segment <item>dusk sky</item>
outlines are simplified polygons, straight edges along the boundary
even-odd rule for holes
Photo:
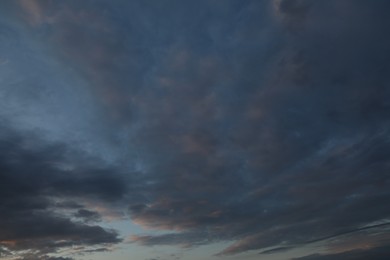
[[[390,260],[390,1],[386,0],[0,0],[0,259],[9,260],[359,260]]]

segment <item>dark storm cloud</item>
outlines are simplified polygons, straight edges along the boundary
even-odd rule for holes
[[[130,186],[107,168],[97,169],[89,165],[68,172],[52,166],[52,161],[62,160],[64,146],[33,153],[11,146],[3,148],[6,165],[14,161],[12,154],[25,163],[8,166],[13,173],[4,175],[9,184],[5,186],[4,203],[11,203],[7,214],[16,214],[20,209],[36,213],[29,220],[43,221],[42,212],[48,213],[45,227],[70,225],[65,231],[86,234],[86,238],[75,236],[84,244],[117,242],[116,234],[84,223],[76,223],[53,212],[57,207],[49,199],[53,197],[81,197],[108,202],[120,201],[127,206],[134,222],[146,227],[167,231],[167,234],[134,236],[132,241],[142,245],[178,245],[187,247],[231,240],[233,244],[218,254],[232,254],[253,250],[269,253],[330,239],[341,235],[349,237],[365,229],[366,235],[359,237],[362,243],[369,240],[376,232],[365,228],[390,217],[389,138],[390,131],[389,108],[390,38],[387,31],[390,21],[387,12],[389,5],[387,1],[335,1],[276,0],[239,2],[233,1],[119,1],[113,4],[103,1],[19,1],[19,6],[24,12],[22,16],[40,40],[50,44],[54,55],[83,75],[102,104],[108,117],[115,119],[106,131],[115,132],[127,126],[127,139],[123,140],[133,158],[128,158],[138,171]],[[74,215],[87,218],[94,212],[72,205]],[[31,236],[51,237],[52,233],[37,234],[27,229]],[[8,202],[7,198],[23,201],[21,206]],[[375,246],[389,245],[388,240],[380,240]],[[14,225],[8,236],[21,231]],[[30,237],[26,232],[19,237]],[[63,236],[71,236],[64,231]]]
[[[25,255],[23,259],[58,259],[44,256],[48,253],[55,253],[58,249],[78,245],[87,247],[91,246],[117,243],[121,241],[116,232],[95,225],[91,225],[71,220],[71,212],[75,210],[74,203],[57,203],[58,200],[79,201],[102,201],[111,202],[120,198],[123,194],[124,189],[122,180],[108,169],[103,172],[93,159],[79,158],[85,160],[83,168],[76,164],[75,160],[69,161],[67,153],[72,152],[63,145],[44,144],[36,134],[16,133],[12,130],[1,128],[0,141],[0,227],[2,231],[0,237],[0,245],[9,252],[25,254],[25,250],[33,250],[30,256]],[[95,212],[81,208],[74,215],[87,220],[97,219],[99,215]],[[63,169],[61,164],[72,164],[73,169]],[[96,166],[88,166],[88,160]],[[108,186],[103,185],[108,182]],[[67,214],[64,210],[68,210]]]

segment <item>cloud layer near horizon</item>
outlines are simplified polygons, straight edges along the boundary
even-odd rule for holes
[[[1,19],[2,52],[0,51],[2,83],[0,91],[2,120],[0,144],[1,185],[0,214],[0,254],[12,254],[29,259],[48,257],[69,246],[81,246],[81,251],[110,246],[123,241],[119,233],[100,227],[110,212],[116,212],[147,229],[158,230],[158,234],[139,234],[131,236],[131,242],[144,246],[167,245],[192,247],[230,240],[232,244],[216,255],[232,255],[254,250],[268,254],[321,242],[325,251],[302,259],[325,259],[357,254],[374,258],[388,253],[390,235],[386,224],[390,217],[389,135],[390,131],[390,66],[388,1],[333,0],[329,1],[287,0],[263,1],[131,1],[42,1],[6,1],[1,4],[10,14]],[[92,205],[103,207],[105,211],[97,212]]]

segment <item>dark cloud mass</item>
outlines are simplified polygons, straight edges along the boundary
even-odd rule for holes
[[[231,243],[221,251],[213,252],[219,256],[253,253],[265,259],[278,255],[283,259],[293,259],[289,252],[297,249],[308,250],[313,253],[297,259],[387,259],[390,255],[390,159],[390,47],[388,1],[339,0],[183,1],[170,0],[158,1],[80,1],[21,0],[1,2],[0,41],[0,257],[12,256],[21,259],[69,259],[91,253],[107,252],[111,246],[121,243],[124,234],[103,227],[108,218],[125,218],[150,231],[130,235],[131,246],[152,246],[171,245],[191,249],[219,242]],[[78,252],[67,254],[60,250],[81,247]]]
[[[75,161],[67,162],[66,153],[66,147],[59,145],[49,145],[41,146],[37,135],[24,133],[20,135],[11,130],[1,129],[0,135],[0,244],[3,248],[5,256],[9,250],[14,252],[23,251],[23,259],[70,259],[59,257],[46,257],[45,253],[52,253],[63,247],[80,246],[108,245],[122,241],[116,232],[104,229],[96,225],[89,225],[80,221],[73,221],[70,214],[75,210],[71,203],[57,203],[62,200],[92,202],[97,199],[109,202],[122,196],[117,192],[123,189],[122,180],[114,175],[101,172],[98,166],[82,169],[82,165],[73,165],[74,170],[61,169],[60,163],[74,163]],[[78,217],[86,219],[97,219],[98,213],[84,209],[80,209],[74,214]],[[110,183],[106,187],[104,183]],[[24,250],[30,250],[26,254]]]

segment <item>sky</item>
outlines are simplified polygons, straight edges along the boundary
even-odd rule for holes
[[[390,260],[390,33],[390,1],[384,0],[130,0],[1,0],[0,5],[0,259],[13,260],[335,260]]]

